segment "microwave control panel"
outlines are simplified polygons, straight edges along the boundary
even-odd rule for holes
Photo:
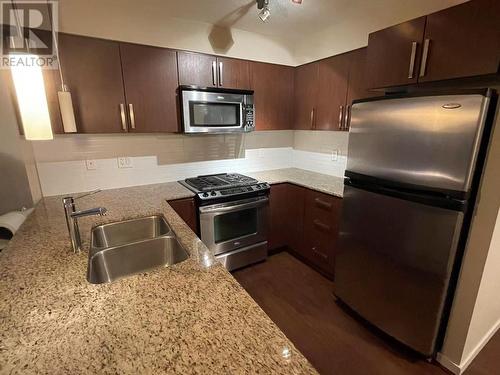
[[[244,126],[246,131],[250,131],[254,130],[255,126],[254,117],[254,105],[250,104],[245,104],[244,106],[243,104],[244,118]]]

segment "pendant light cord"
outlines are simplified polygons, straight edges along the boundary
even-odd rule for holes
[[[17,32],[20,38],[21,38],[25,41],[28,54],[30,52],[29,45],[29,39],[25,39],[23,31],[21,29],[18,12],[16,11],[18,10],[15,4],[14,0],[11,0],[12,8],[14,12],[14,14],[16,25]],[[12,39],[12,43],[14,48],[16,48],[16,46],[15,39]]]
[[[67,91],[63,76],[61,60],[59,54],[59,49],[58,42],[54,28],[53,17],[52,18],[53,15],[50,9],[49,2],[49,0],[46,0],[47,5],[47,9],[49,16],[50,24],[52,35],[54,46],[59,67],[59,72],[61,83],[62,90],[63,92]]]

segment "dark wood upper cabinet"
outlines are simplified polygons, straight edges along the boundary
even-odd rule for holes
[[[130,132],[150,133],[155,132],[175,132],[179,131],[176,90],[178,85],[176,51],[168,49],[125,43],[120,43],[120,49],[128,117]]]
[[[66,34],[59,34],[59,48],[65,82],[71,92],[78,132],[85,133],[119,133],[127,130],[126,119],[122,117],[121,106],[125,107],[125,100],[119,46],[118,42]]]
[[[177,53],[178,61],[179,83],[181,85],[197,85],[203,87],[217,87],[217,60],[215,56],[198,53],[179,51]]]
[[[294,84],[294,68],[286,66],[256,62],[250,62],[251,82],[251,87],[254,91],[254,102],[256,109],[255,117],[256,125],[256,130],[283,130],[293,128],[292,117],[292,108]]]
[[[315,62],[297,67],[294,73],[294,113],[294,129],[310,130],[314,129],[319,77],[319,63]]]
[[[217,73],[218,77],[218,86],[220,87],[238,89],[244,89],[249,90],[251,87],[249,61],[245,60],[221,57],[217,57],[217,65],[218,69]]]
[[[368,49],[368,54],[367,75],[369,88],[379,88],[412,84],[417,82],[420,63],[421,49],[421,44],[423,39],[425,26],[426,17],[424,16],[369,34]]]
[[[221,57],[198,53],[179,51],[177,54],[178,58],[179,84],[184,85],[194,85],[202,87],[220,87],[238,89],[249,89],[251,85],[250,80],[249,62],[245,60]]]
[[[498,73],[500,61],[500,0],[473,0],[468,2],[428,15],[425,31],[424,43],[428,43],[428,51],[425,69],[420,70],[419,82],[433,81]]]
[[[343,130],[345,114],[347,110],[346,103],[348,85],[349,65],[349,58],[344,54],[324,59],[319,62],[319,79],[317,89],[317,101],[315,109],[314,130]]]
[[[367,48],[366,47],[347,52],[346,55],[349,60],[349,79],[347,97],[347,105],[350,106],[353,100],[368,98],[381,95],[380,92],[369,91],[368,88],[366,73],[367,55]]]

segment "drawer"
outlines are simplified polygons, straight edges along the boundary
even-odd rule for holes
[[[335,237],[328,236],[320,236],[315,238],[310,238],[307,243],[307,251],[306,255],[309,260],[317,266],[329,273],[333,273],[333,266],[335,243]]]
[[[327,262],[329,258],[333,255],[338,229],[336,223],[331,222],[325,222],[317,218],[311,218],[305,222],[305,243],[308,257],[312,260],[323,260]]]
[[[306,205],[307,209],[312,215],[317,217],[326,222],[336,219],[341,205],[341,199],[330,195],[309,190],[306,199]]]

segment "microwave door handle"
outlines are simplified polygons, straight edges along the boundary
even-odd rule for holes
[[[214,86],[217,86],[217,65],[216,61],[213,61],[212,64],[212,81]]]
[[[269,198],[264,198],[256,201],[240,204],[242,203],[238,203],[232,204],[228,206],[222,207],[214,207],[212,206],[200,207],[199,211],[203,214],[208,213],[224,213],[243,210],[243,209],[247,209],[254,208],[267,205]]]

